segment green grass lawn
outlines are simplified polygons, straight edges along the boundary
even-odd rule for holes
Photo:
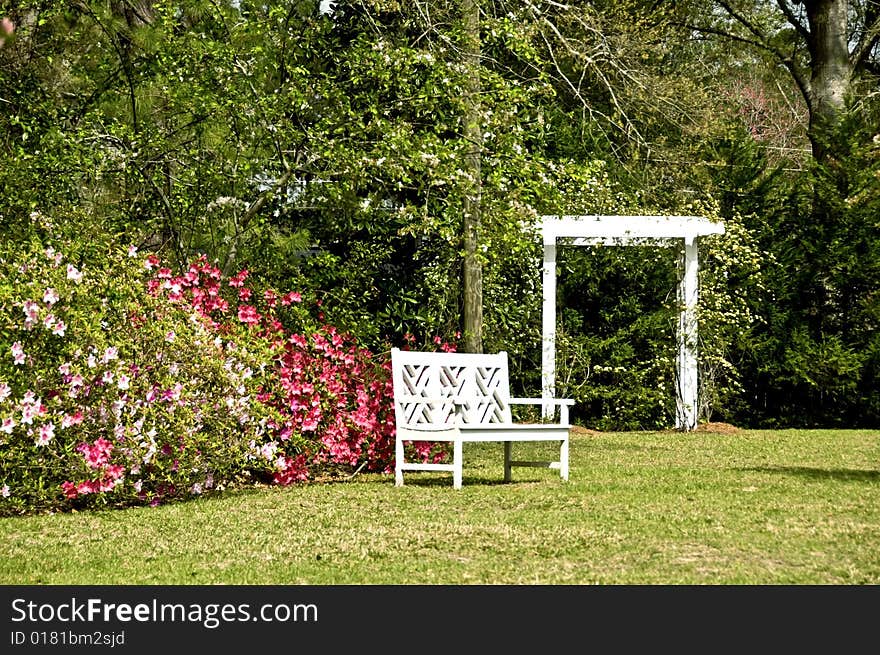
[[[0,519],[0,584],[693,584],[880,584],[880,431],[806,430],[667,433],[588,433],[578,430],[571,441],[571,481],[562,483],[555,470],[514,469],[514,482],[502,483],[502,444],[465,444],[464,487],[456,492],[447,473],[407,473],[405,487],[396,488],[390,475],[360,475],[349,481],[282,488],[248,489],[161,507]],[[515,458],[530,449],[537,458],[548,444],[515,444]]]

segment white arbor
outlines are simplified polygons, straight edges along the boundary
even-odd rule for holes
[[[697,236],[724,233],[724,225],[697,216],[602,216],[592,215],[576,216],[543,216],[539,225],[543,240],[543,319],[542,342],[542,397],[549,399],[555,397],[556,286],[556,251],[558,245],[670,245],[681,239],[684,244],[678,291],[681,307],[678,332],[676,428],[690,431],[696,427],[698,390],[697,353],[698,252]]]

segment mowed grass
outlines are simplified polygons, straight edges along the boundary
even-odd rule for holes
[[[0,584],[279,584],[338,585],[357,584],[663,584],[880,584],[880,431],[830,430],[784,431],[590,433],[576,429],[571,442],[571,480],[564,484],[555,470],[515,468],[513,483],[502,483],[502,444],[465,444],[464,488],[452,490],[450,476],[440,473],[407,473],[405,487],[397,488],[389,475],[361,475],[349,481],[282,488],[248,489],[161,507],[0,519]],[[547,444],[515,444],[515,457],[541,457]]]

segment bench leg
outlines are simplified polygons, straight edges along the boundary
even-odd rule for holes
[[[462,476],[463,456],[462,441],[458,439],[453,442],[453,487],[459,490],[462,486]]]
[[[402,439],[395,439],[395,486],[403,486],[403,471],[402,467],[404,462],[404,444]]]
[[[512,445],[510,441],[505,441],[503,445],[504,445],[504,482],[511,482],[511,449]]]
[[[560,449],[560,475],[563,480],[568,481],[569,477],[569,441],[567,439],[562,441]]]

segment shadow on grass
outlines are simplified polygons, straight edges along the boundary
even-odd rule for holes
[[[534,479],[515,479],[507,483],[503,479],[493,478],[463,477],[462,483],[462,487],[475,486],[491,486],[514,485],[539,482],[542,480]],[[447,487],[452,488],[453,484],[451,478],[429,477],[418,478],[410,475],[405,477],[404,486],[423,487]]]
[[[807,467],[744,467],[736,469],[741,471],[752,472],[775,473],[808,478],[816,480],[831,480],[847,482],[880,482],[880,470],[842,469],[830,469]]]

